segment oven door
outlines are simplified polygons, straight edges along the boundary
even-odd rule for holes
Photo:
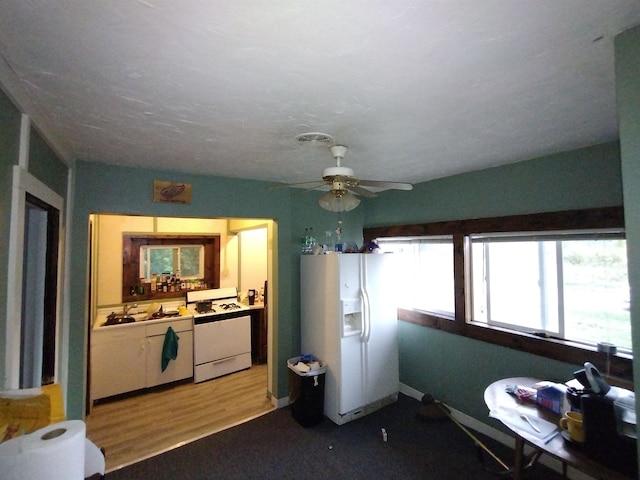
[[[213,362],[226,358],[251,352],[251,334],[250,315],[238,312],[239,316],[217,315],[198,318],[194,326],[194,361],[195,365]]]

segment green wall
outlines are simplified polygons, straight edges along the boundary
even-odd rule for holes
[[[13,166],[18,164],[19,142],[21,119],[21,115],[7,96],[0,89],[0,331],[5,333],[7,319],[6,315],[7,301],[8,249],[9,243]],[[0,341],[0,378],[5,379],[5,363],[6,347],[4,341]],[[4,339],[4,334],[0,337]]]
[[[518,163],[440,179],[420,184],[411,192],[393,192],[388,200],[368,203],[365,213],[365,225],[370,226],[473,218],[620,205],[622,201],[619,146],[615,142]],[[500,378],[518,376],[531,376],[556,380],[572,379],[572,373],[578,367],[545,358],[400,321],[400,381],[424,393],[430,393],[453,407],[479,419],[486,418],[487,413],[483,398],[483,392],[487,385]]]
[[[49,147],[46,142],[40,134],[35,128],[31,128],[29,147],[29,172],[63,198],[66,198],[68,178],[68,167],[60,161],[60,160]]]
[[[635,352],[639,351],[640,339],[640,26],[622,33],[615,40],[617,98],[622,164],[626,232],[627,237],[629,278],[631,289],[632,338]],[[634,358],[634,385],[640,385],[640,355],[636,354]],[[640,410],[638,400],[636,400],[636,411]],[[640,459],[640,443],[638,449]]]
[[[556,154],[541,158],[434,180],[416,185],[412,192],[390,191],[380,194],[384,201],[367,200],[365,222],[367,226],[377,226],[391,223],[406,224],[500,216],[618,205],[622,204],[620,157],[618,141],[602,145]]]

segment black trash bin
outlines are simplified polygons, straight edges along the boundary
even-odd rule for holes
[[[304,427],[308,427],[316,425],[322,421],[324,412],[324,391],[326,367],[317,359],[308,355],[291,358],[286,362],[289,369],[289,403],[293,417],[298,423]],[[302,371],[295,367],[300,361],[310,364],[317,361],[321,367],[312,369],[308,371]]]

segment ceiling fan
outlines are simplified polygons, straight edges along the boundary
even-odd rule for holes
[[[347,147],[343,145],[334,145],[329,148],[336,161],[336,166],[324,169],[322,180],[286,184],[281,186],[307,187],[306,191],[312,191],[329,185],[330,190],[321,197],[318,202],[321,207],[327,210],[335,212],[349,211],[359,206],[360,200],[353,193],[369,198],[378,196],[375,193],[363,187],[372,187],[386,189],[411,190],[413,188],[412,184],[407,183],[358,179],[351,168],[341,166],[341,162],[346,154]]]

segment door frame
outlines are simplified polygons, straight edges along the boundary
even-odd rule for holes
[[[58,241],[58,280],[56,318],[57,329],[56,336],[58,338],[56,358],[60,358],[59,348],[61,344],[59,338],[61,313],[61,281],[63,269],[64,221],[64,199],[31,174],[21,165],[14,165],[13,170],[13,179],[9,244],[7,295],[7,312],[5,346],[5,370],[4,389],[19,389],[20,373],[20,340],[21,332],[23,267],[24,263],[24,242],[26,197],[27,193],[53,207],[59,211],[60,227],[60,235]],[[56,378],[59,373],[59,365],[56,365]]]

